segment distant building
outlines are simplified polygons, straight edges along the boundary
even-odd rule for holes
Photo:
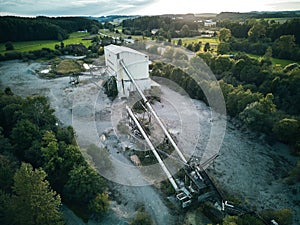
[[[215,36],[215,34],[216,36],[215,31],[205,30],[204,31],[200,31],[201,34],[200,35],[201,37],[206,38],[210,38]]]
[[[148,56],[142,53],[127,47],[114,45],[109,45],[104,47],[105,56],[105,60],[108,74],[115,77],[117,82],[118,94],[119,97],[129,97],[130,93],[136,90],[135,86],[133,84],[130,79],[126,74],[120,63],[121,59],[122,60],[138,85],[142,91],[151,89],[151,80],[149,77],[149,60]]]
[[[216,26],[217,23],[211,20],[205,20],[204,22],[204,26],[207,27],[211,27]]]
[[[158,29],[152,29],[151,32],[152,35],[158,34],[156,33],[160,30]]]
[[[127,38],[123,39],[125,43],[132,44],[136,43],[135,42],[135,40],[133,39],[132,39]]]

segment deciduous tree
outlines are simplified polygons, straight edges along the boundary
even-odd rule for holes
[[[14,46],[13,46],[12,42],[9,42],[5,43],[6,52],[7,51],[14,50]]]
[[[285,118],[274,124],[273,131],[280,141],[286,142],[291,144],[295,144],[296,141],[300,134],[300,123],[297,119],[291,118]]]
[[[96,197],[96,195],[103,192],[104,191],[105,183],[103,179],[97,174],[95,170],[90,167],[86,166],[78,166],[71,170],[69,176],[70,176],[68,181],[65,186],[65,190],[64,191],[66,196],[69,200],[74,201],[78,203],[85,203],[87,204]]]
[[[89,204],[89,210],[95,214],[95,216],[102,216],[108,210],[109,206],[109,197],[107,193],[105,192],[101,193],[101,194],[99,193],[97,194],[94,199],[91,200]]]
[[[204,47],[203,51],[204,49],[204,52],[208,52],[210,49],[210,45],[207,41],[207,43],[205,43]]]
[[[273,52],[274,56],[279,57],[277,58],[292,59],[293,55],[298,48],[297,47],[295,43],[295,36],[293,35],[283,35],[273,43]]]
[[[12,133],[10,137],[14,146],[15,152],[19,159],[23,160],[24,158],[24,154],[25,150],[29,149],[31,146],[34,140],[38,139],[40,135],[39,128],[34,124],[27,119],[22,119],[16,124],[12,131]]]
[[[249,31],[248,34],[249,39],[252,41],[258,41],[260,38],[265,37],[266,33],[266,29],[265,25],[264,25],[261,23],[255,23]]]
[[[219,35],[219,40],[222,42],[226,42],[230,40],[231,36],[231,30],[226,28],[222,28],[221,30],[220,28]]]
[[[219,54],[225,54],[229,52],[230,50],[230,45],[228,43],[222,42],[218,45],[217,52]]]
[[[271,133],[274,121],[273,113],[277,112],[276,111],[276,106],[273,102],[274,97],[273,94],[269,93],[263,98],[259,99],[259,101],[254,102],[248,105],[243,112],[241,112],[239,116],[241,120],[245,122],[248,126],[256,130],[261,131],[268,133]]]

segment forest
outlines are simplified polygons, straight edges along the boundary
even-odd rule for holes
[[[60,127],[56,118],[53,114],[54,110],[50,108],[49,104],[45,97],[39,96],[29,97],[24,99],[13,94],[9,87],[0,92],[0,190],[0,224],[20,224],[27,225],[38,224],[42,225],[47,224],[65,224],[62,215],[61,208],[62,204],[66,205],[72,209],[75,213],[86,221],[90,218],[98,219],[102,217],[108,209],[109,203],[106,180],[99,175],[84,159],[74,139],[74,132],[72,127]]]
[[[294,10],[296,11],[277,11],[253,12],[247,12],[243,13],[237,12],[222,12],[220,13],[215,17],[219,20],[239,20],[263,18],[293,18],[300,17],[300,11]]]
[[[169,38],[182,37],[195,36],[201,34],[198,30],[198,24],[189,18],[185,20],[175,20],[170,17],[166,16],[165,17],[159,16],[146,16],[142,17],[137,18],[124,20],[121,24],[123,28],[122,33],[130,35],[137,35],[152,36],[151,29],[158,29],[159,31],[157,35],[164,36],[162,37]],[[178,31],[182,31],[179,33]]]
[[[46,17],[26,18],[20,17],[6,16],[4,17],[0,17],[0,42],[7,42],[41,40],[56,40],[61,41],[67,38],[69,33],[79,31],[98,32],[98,28],[102,28],[102,24],[97,21],[82,17],[54,17],[56,18]]]
[[[264,55],[268,49],[270,55],[271,53],[273,57],[284,59],[288,59],[296,61],[300,61],[300,32],[298,28],[300,25],[300,19],[292,19],[285,22],[281,24],[274,21],[275,20],[267,21],[263,20],[257,21],[250,20],[243,23],[227,21],[220,22],[219,26],[229,29],[227,30],[223,29],[219,30],[224,32],[225,37],[227,35],[228,40],[223,38],[220,40],[228,44],[228,51],[237,51],[250,53],[260,55]],[[223,47],[226,46],[223,42]]]

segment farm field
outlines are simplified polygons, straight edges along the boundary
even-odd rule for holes
[[[142,40],[143,38],[144,37],[140,35],[126,35],[122,33],[122,28],[121,26],[117,26],[119,27],[114,28],[120,32],[118,33],[113,32],[108,29],[100,29],[99,31],[100,35],[106,35],[111,37],[115,37],[128,38],[130,36],[131,36],[132,39],[137,40]],[[146,38],[145,36],[144,39]]]
[[[203,44],[207,43],[207,42],[211,44],[211,45],[215,45],[220,43],[219,39],[216,37],[209,38],[205,38],[200,36],[196,36],[196,37],[178,38],[175,38],[171,40],[176,42],[174,43],[177,43],[179,39],[181,39],[184,45],[185,44],[196,43],[200,41]]]
[[[295,19],[291,17],[292,18],[286,18],[282,17],[284,18],[263,18],[264,21],[274,21],[278,23],[282,24],[288,21],[289,20]],[[256,21],[260,21],[262,19],[260,18],[258,19],[256,19]]]
[[[172,43],[176,45],[179,39],[181,39],[183,44],[181,45],[188,45],[188,44],[201,42],[202,43],[201,47],[201,51],[203,51],[203,50],[205,43],[209,43],[214,52],[216,52],[217,48],[217,46],[220,42],[218,38],[217,37],[207,38],[202,37],[198,36],[194,37],[186,38],[176,38],[172,39]]]
[[[8,51],[5,50],[5,43],[0,43],[0,54],[4,54],[8,52],[25,52],[37,50],[44,48],[55,49],[56,44],[60,45],[60,41],[50,40],[43,40],[39,41],[31,41],[17,42],[13,42],[14,50]],[[91,40],[83,40],[83,38],[87,38],[91,36],[87,33],[83,33],[76,32],[72,33],[71,33],[69,38],[65,40],[63,40],[63,42],[65,46],[69,44],[77,44],[81,43],[85,45],[87,47],[91,45]]]

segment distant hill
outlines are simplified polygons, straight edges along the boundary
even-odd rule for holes
[[[232,12],[222,12],[216,16],[216,19],[221,20],[226,20],[224,19],[233,20],[237,20],[253,18],[300,18],[300,11],[272,11],[268,12],[262,11],[264,12],[250,12],[246,13]]]
[[[93,17],[88,17],[89,19],[96,20],[103,23],[106,22],[112,22],[116,20],[122,21],[123,20],[127,19],[131,19],[139,17],[138,15],[133,16],[131,15],[109,15],[109,16]]]

